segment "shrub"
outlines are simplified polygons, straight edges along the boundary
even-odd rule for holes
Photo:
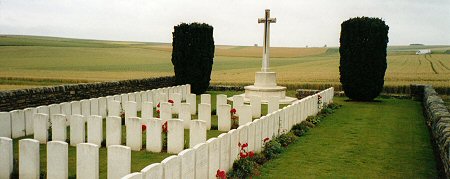
[[[383,88],[384,82],[384,77],[387,66],[386,59],[386,51],[388,40],[388,32],[389,28],[384,21],[378,18],[358,17],[344,21],[341,25],[340,48],[339,47],[340,57],[340,81],[346,96],[353,100],[364,101],[370,101],[379,95]]]
[[[281,134],[278,138],[275,139],[282,145],[280,146],[286,147],[292,143],[296,141],[297,138],[298,137],[291,132],[289,132],[285,134]]]
[[[268,161],[269,160],[270,160],[277,157],[277,156],[283,152],[283,149],[280,143],[276,140],[272,140],[267,142],[266,142],[264,146],[262,153]]]
[[[252,158],[257,164],[262,165],[266,162],[267,162],[267,160],[263,154],[261,153],[255,153],[254,157]]]
[[[320,117],[318,116],[308,116],[306,120],[306,121],[311,123],[315,125],[319,123],[320,121]]]
[[[205,92],[209,86],[211,73],[213,62],[215,46],[214,47],[213,31],[213,27],[204,23],[193,23],[189,24],[183,23],[174,27],[172,48],[172,64],[174,65],[175,79],[177,84],[191,84],[191,91],[196,94],[201,94]]]
[[[231,170],[228,174],[229,179],[230,178],[248,178],[254,175],[256,172],[258,166],[256,164],[251,158],[245,158],[241,159],[234,161],[232,168],[232,172]]]
[[[301,136],[305,134],[309,129],[310,128],[306,125],[307,124],[303,122],[298,124],[297,124],[292,127],[292,129],[291,129],[294,134],[295,135],[300,137]]]

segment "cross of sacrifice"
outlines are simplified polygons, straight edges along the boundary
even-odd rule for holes
[[[270,9],[266,9],[265,12],[265,18],[260,18],[258,19],[258,23],[264,23],[264,35],[263,50],[263,54],[262,67],[261,71],[264,72],[268,72],[269,70],[269,59],[270,37],[270,23],[276,23],[276,18],[270,18]]]

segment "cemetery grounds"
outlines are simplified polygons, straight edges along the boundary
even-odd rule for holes
[[[313,177],[366,177],[370,178],[389,177],[437,178],[437,173],[435,160],[419,102],[404,99],[380,98],[381,103],[364,103],[344,102],[345,98],[336,97],[335,102],[345,105],[292,145],[278,158],[262,166],[261,178],[272,178],[276,176],[294,177],[298,176]],[[161,43],[117,42],[41,37],[17,36],[0,36],[0,89],[5,90],[73,83],[119,80],[173,75],[173,68],[170,61],[171,45]],[[339,54],[337,48],[272,48],[271,69],[278,73],[278,82],[289,87],[288,96],[294,96],[294,89],[306,86],[313,88],[322,86],[339,84]],[[434,86],[448,88],[450,84],[450,55],[445,53],[449,51],[450,46],[426,46],[438,53],[427,56],[413,54],[418,47],[400,46],[388,48],[388,68],[386,74],[386,86],[408,85],[412,83],[428,83]],[[260,70],[261,47],[216,46],[216,54],[211,84],[240,85],[251,84],[254,79],[254,72]],[[132,171],[138,171],[153,162],[161,162],[169,153],[132,152]],[[106,178],[106,148],[100,148],[100,178]],[[75,173],[75,148],[69,146],[69,177]],[[224,93],[230,96],[241,93],[234,91],[220,92],[210,91],[213,111],[215,107],[215,94]],[[46,148],[41,144],[41,170],[45,170]],[[219,131],[208,131],[208,138],[219,136]],[[14,151],[17,158],[17,140],[14,140]],[[213,125],[217,125],[217,116],[212,117]],[[185,130],[185,140],[189,141],[189,133]],[[263,105],[263,115],[267,109]]]

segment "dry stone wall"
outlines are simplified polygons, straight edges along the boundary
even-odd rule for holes
[[[431,131],[434,140],[435,146],[435,150],[441,160],[442,167],[444,171],[447,178],[450,178],[450,156],[449,152],[450,144],[450,115],[449,111],[444,102],[432,86],[428,85],[411,85],[411,98],[418,99],[422,98],[424,109],[424,113],[427,120],[427,124]]]
[[[84,99],[96,98],[98,97],[119,94],[139,91],[143,91],[162,87],[173,86],[175,85],[175,77],[160,77],[158,78],[137,79],[108,82],[103,82],[80,84],[72,84],[49,87],[35,88],[18,90],[4,91],[0,92],[0,111],[9,111],[17,109],[23,109],[29,107],[34,107],[42,105],[54,104],[64,102],[74,101]]]

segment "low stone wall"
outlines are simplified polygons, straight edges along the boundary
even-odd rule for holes
[[[439,157],[441,161],[440,162],[447,178],[450,178],[450,157],[449,153],[450,141],[450,114],[444,102],[432,86],[428,85],[411,85],[411,97],[416,99],[422,97],[424,109],[424,113],[427,119],[427,124],[429,127],[433,137],[435,146],[435,150]]]
[[[173,86],[175,85],[175,77],[160,77],[158,78],[138,79],[118,81],[108,82],[103,82],[79,84],[72,84],[49,87],[35,88],[18,90],[4,91],[0,92],[0,111],[9,111],[17,109],[23,109],[29,107],[34,107],[42,105],[47,105],[57,103],[73,101],[117,94],[148,90],[162,87]]]

